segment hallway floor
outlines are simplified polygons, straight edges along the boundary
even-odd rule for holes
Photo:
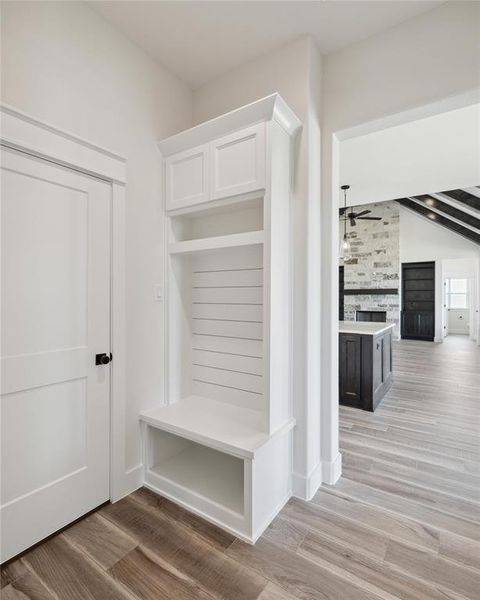
[[[340,433],[344,475],[335,487],[322,487],[310,504],[292,499],[257,544],[251,547],[143,489],[113,505],[108,505],[35,548],[2,570],[2,600],[174,599],[179,600],[286,600],[463,599],[479,599],[480,583],[480,349],[464,336],[449,336],[444,344],[404,341],[394,344],[394,385],[374,414],[344,407],[340,411]]]

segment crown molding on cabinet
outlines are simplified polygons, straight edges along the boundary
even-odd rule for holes
[[[158,146],[163,156],[166,157],[209,142],[235,131],[257,123],[275,120],[290,136],[294,136],[301,128],[301,122],[278,92],[271,95],[251,103],[160,141]]]

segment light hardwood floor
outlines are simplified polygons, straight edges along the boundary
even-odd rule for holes
[[[374,414],[348,408],[340,409],[341,445],[344,463],[343,476],[335,487],[322,487],[310,504],[293,499],[255,546],[251,547],[143,489],[116,504],[106,506],[8,565],[2,572],[2,600],[174,599],[179,600],[349,600],[400,599],[404,600],[480,598],[480,350],[466,338],[451,337],[442,345],[406,341],[394,344],[395,385]]]

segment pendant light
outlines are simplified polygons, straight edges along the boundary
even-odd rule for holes
[[[347,237],[347,215],[346,198],[347,190],[351,187],[348,185],[342,185],[341,188],[344,193],[344,212],[343,216],[344,222],[344,232],[341,247],[342,248],[344,257],[345,257],[345,254],[349,253],[351,249],[350,243]]]

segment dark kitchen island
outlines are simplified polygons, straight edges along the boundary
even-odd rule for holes
[[[369,322],[339,321],[339,398],[340,404],[351,406],[373,412],[377,406],[391,387],[393,381],[392,360],[392,333],[394,325],[386,323]]]

